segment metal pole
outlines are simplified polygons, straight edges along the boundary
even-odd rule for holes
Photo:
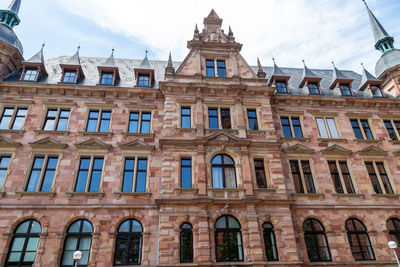
[[[74,260],[74,267],[77,267],[78,265],[78,261],[76,260]],[[396,257],[397,259],[397,256]]]
[[[393,249],[394,254],[396,259],[397,265],[400,267],[400,263],[395,249]]]

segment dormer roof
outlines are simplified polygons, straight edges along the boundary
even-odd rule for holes
[[[77,70],[79,73],[81,78],[83,78],[85,77],[80,61],[80,57],[79,53],[80,49],[80,46],[78,46],[77,52],[71,57],[69,59],[66,63],[60,64],[60,67],[64,70]]]
[[[114,49],[112,49],[112,51],[111,55],[107,58],[105,62],[98,66],[97,67],[99,72],[100,78],[101,80],[101,74],[104,72],[111,72],[115,74],[115,80],[119,80],[120,78],[119,68],[116,66],[115,62],[114,53]],[[116,83],[115,81],[114,85]]]
[[[382,80],[378,79],[364,68],[364,66],[363,65],[363,69],[361,81],[359,88],[359,90],[363,91],[368,85],[380,85],[382,84]]]
[[[306,81],[313,82],[318,82],[322,80],[322,78],[318,76],[306,66],[304,59],[303,61],[303,69],[302,80],[300,84],[299,83],[299,88],[303,88],[306,82]]]
[[[48,74],[45,67],[44,56],[43,54],[44,44],[43,44],[40,50],[28,60],[22,62],[23,66],[26,68],[40,68],[40,69],[43,73],[43,74],[47,76]]]
[[[274,58],[273,59],[273,68],[271,77],[269,81],[269,86],[271,86],[274,81],[275,80],[280,79],[284,80],[288,80],[290,79],[290,75],[285,74],[277,65]]]
[[[329,88],[329,89],[333,89],[337,84],[338,82],[343,83],[350,83],[354,80],[346,76],[343,72],[336,68],[336,67],[332,61],[333,67],[332,78],[330,87]]]

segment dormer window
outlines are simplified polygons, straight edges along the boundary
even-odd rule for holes
[[[371,89],[371,93],[373,97],[383,97],[383,95],[381,89],[377,86],[371,86],[370,91]]]
[[[101,80],[101,84],[104,85],[112,85],[113,83],[114,77],[113,73],[109,73],[105,72],[106,73],[102,73]]]
[[[36,81],[38,76],[39,71],[36,69],[26,69],[23,75],[23,79],[21,80],[26,81]]]
[[[347,84],[341,84],[340,87],[340,91],[342,96],[352,96],[351,89],[350,91],[350,86]]]
[[[276,81],[276,88],[277,92],[282,93],[286,93],[288,92],[287,89],[286,81]]]
[[[137,86],[146,87],[150,87],[150,75],[139,74],[138,77],[137,82]]]
[[[315,95],[319,95],[320,93],[318,83],[308,83],[308,86],[309,94]]]
[[[206,60],[206,76],[209,77],[216,77],[217,74],[217,77],[226,77],[226,64],[224,60]],[[217,68],[214,67],[217,66]]]
[[[64,71],[64,74],[62,80],[63,83],[76,83],[77,74],[76,71]]]

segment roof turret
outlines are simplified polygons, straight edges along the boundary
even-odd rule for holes
[[[8,9],[4,9],[0,10],[0,24],[6,25],[8,27],[12,29],[20,23],[20,18],[19,20],[18,13],[20,8],[21,2],[21,0],[13,0],[9,6]]]
[[[331,84],[329,88],[332,89],[336,86],[338,82],[342,82],[351,83],[353,80],[346,76],[343,72],[336,68],[336,67],[333,61],[332,62],[333,68]]]

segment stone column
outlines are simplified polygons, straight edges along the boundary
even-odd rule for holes
[[[196,168],[195,177],[199,191],[199,195],[206,195],[207,193],[207,182],[206,173],[205,154],[204,147],[200,144],[197,148],[196,160],[197,164]]]
[[[196,105],[194,117],[195,119],[196,137],[203,137],[204,135],[204,131],[205,127],[204,122],[204,116],[203,101],[203,97],[201,96],[196,96]]]
[[[242,147],[241,150],[241,154],[242,174],[242,179],[243,185],[246,190],[246,196],[252,196],[254,195],[253,186],[253,182],[251,168],[252,167],[250,163],[249,153],[247,147]]]
[[[206,263],[211,261],[211,255],[210,236],[211,232],[210,228],[208,221],[208,214],[204,212],[203,212],[197,217],[198,223],[198,240],[197,244],[193,244],[196,246],[195,250],[197,250],[197,263]]]
[[[247,136],[246,129],[246,125],[244,117],[245,110],[244,110],[242,102],[244,100],[240,97],[237,97],[235,100],[235,106],[237,118],[236,117],[237,124],[237,128],[239,133],[239,137],[242,138],[246,138]]]
[[[248,242],[247,242],[249,245],[248,250],[249,254],[247,256],[249,260],[250,261],[255,262],[260,261],[264,261],[264,257],[262,241],[261,236],[260,228],[258,224],[258,216],[255,212],[255,208],[252,206],[253,207],[248,207],[248,209],[254,210],[246,216],[247,222]]]

